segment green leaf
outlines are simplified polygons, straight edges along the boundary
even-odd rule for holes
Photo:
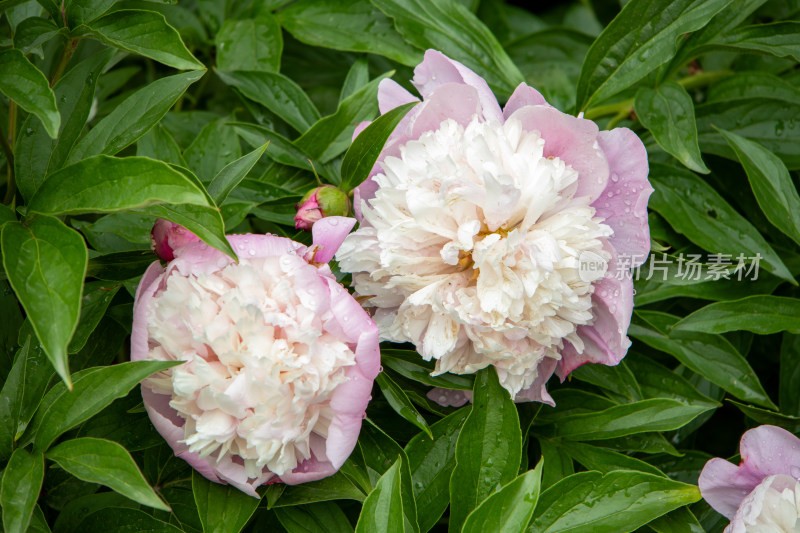
[[[800,380],[800,335],[795,335],[784,332],[781,344],[780,357],[780,371],[779,402],[781,412],[794,416],[800,416],[800,389],[796,385]]]
[[[504,45],[511,59],[518,67],[524,76],[526,83],[540,91],[551,105],[568,113],[575,109],[575,90],[580,74],[582,62],[593,41],[592,37],[568,27],[552,27],[531,33]]]
[[[32,346],[34,340],[31,335],[26,335],[26,339],[17,353],[11,370],[7,376],[0,392],[0,418],[3,422],[0,426],[0,461],[11,455],[13,444],[28,424],[40,402],[53,372],[52,366],[47,362],[44,352],[38,345]]]
[[[311,169],[309,161],[311,157],[298,148],[285,137],[267,128],[249,123],[232,123],[232,125],[242,139],[252,146],[257,147],[269,142],[269,148],[265,153],[272,161],[307,171]],[[320,176],[334,180],[338,180],[338,170],[332,165],[315,163],[314,167]]]
[[[341,186],[343,191],[348,192],[367,179],[387,140],[398,124],[418,102],[412,102],[395,108],[379,117],[363,130],[353,142],[345,154],[341,168],[342,181]]]
[[[686,507],[682,507],[668,513],[648,523],[648,527],[652,529],[657,533],[706,533],[706,531],[700,524],[692,512]]]
[[[800,433],[800,416],[793,416],[770,411],[749,405],[744,404],[730,399],[727,401],[734,405],[746,416],[759,424],[764,424],[773,425],[784,428],[793,433]]]
[[[184,156],[188,166],[200,179],[204,183],[209,183],[222,168],[236,160],[241,156],[241,146],[236,132],[227,122],[227,118],[220,118],[205,125],[197,136],[185,150]]]
[[[15,175],[19,191],[28,202],[48,175],[62,166],[67,156],[84,127],[91,110],[97,79],[112,55],[110,49],[91,56],[70,69],[53,87],[54,92],[62,119],[61,129],[57,139],[50,139],[42,124],[34,116],[29,115],[19,128],[23,134],[18,137],[15,149]]]
[[[187,72],[159,79],[137,90],[129,96],[97,124],[74,146],[67,159],[67,164],[76,162],[94,155],[102,154],[113,155],[135,142],[151,129],[167,112],[189,86],[203,76],[204,72]]]
[[[89,337],[105,314],[108,307],[111,301],[119,290],[120,286],[103,282],[91,282],[85,283],[82,297],[80,318],[77,327],[68,347],[68,353],[72,354],[81,350],[85,345]]]
[[[536,506],[539,496],[543,462],[541,459],[536,468],[520,475],[501,489],[484,500],[467,518],[462,529],[462,533],[483,533],[491,531],[506,532],[525,531]]]
[[[184,167],[188,166],[182,154],[182,151],[172,135],[164,126],[157,124],[138,140],[136,154],[137,156],[146,157],[163,161],[172,165]]]
[[[88,515],[75,527],[74,531],[113,531],[117,533],[183,533],[183,530],[137,509],[118,507],[106,507]]]
[[[341,88],[339,98],[340,103],[369,82],[369,62],[365,56],[356,60],[349,69]]]
[[[403,498],[401,488],[401,476],[402,458],[398,457],[394,464],[381,476],[376,485],[365,500],[355,529],[356,533],[404,533]]]
[[[678,400],[689,405],[695,405],[715,403],[713,399],[703,394],[688,380],[682,376],[657,362],[649,357],[634,353],[629,353],[625,359],[632,372],[636,375],[643,394],[649,398],[670,398]]]
[[[670,354],[687,367],[735,396],[770,408],[775,407],[764,390],[755,373],[747,361],[728,340],[721,336],[687,331],[668,331],[679,318],[665,313],[646,311],[637,311],[636,316],[644,320],[634,320],[628,330],[629,335],[653,348]]]
[[[371,0],[373,4],[394,20],[395,26],[409,43],[422,49],[435,49],[462,63],[484,78],[502,99],[506,99],[523,79],[522,75],[510,59],[494,35],[477,17],[459,2],[452,0],[440,0],[436,2],[430,2],[423,0]]]
[[[294,3],[278,12],[278,19],[282,27],[296,39],[309,45],[345,51],[373,53],[386,57],[408,66],[415,66],[422,61],[422,52],[405,41],[395,28],[391,20],[367,0],[314,0],[298,3]]]
[[[36,53],[38,47],[64,31],[51,20],[35,16],[24,19],[17,27],[13,35],[14,48],[19,49],[23,54]],[[41,49],[38,52],[41,57]]]
[[[0,503],[2,507],[2,519],[4,530],[10,533],[24,532],[28,530],[28,526],[41,489],[44,476],[44,459],[41,453],[32,453],[20,448],[15,450],[4,470],[0,490]]]
[[[293,506],[316,502],[345,499],[363,501],[365,497],[364,493],[351,482],[343,473],[339,472],[332,476],[316,481],[293,486],[287,486],[273,507]]]
[[[789,102],[776,96],[762,98],[758,97],[726,102],[716,101],[697,106],[696,112],[699,141],[702,151],[736,160],[736,155],[728,144],[719,134],[717,130],[722,129],[742,136],[758,143],[781,158],[790,170],[800,170],[800,146],[796,141],[795,129],[800,125],[800,101]]]
[[[276,508],[274,512],[281,524],[288,533],[345,533],[352,532],[353,528],[345,514],[337,504],[330,502],[319,502],[301,506]]]
[[[519,471],[521,456],[522,438],[517,410],[507,390],[501,386],[493,365],[477,373],[473,390],[473,406],[458,437],[456,449],[456,465],[450,479],[450,512],[449,531],[458,531],[471,511],[501,486],[514,479]]]
[[[42,511],[40,506],[37,504],[34,509],[28,529],[28,533],[51,533],[51,530]]]
[[[56,98],[44,74],[29,61],[19,49],[0,50],[0,92],[19,105],[22,109],[37,116],[41,121],[50,137],[56,139],[61,122],[61,118],[56,103]]]
[[[780,57],[788,56],[800,62],[800,51],[797,45],[800,38],[800,22],[787,21],[785,22],[778,22],[741,27],[719,35],[702,48],[733,50],[737,51],[765,53]]]
[[[718,407],[713,403],[689,405],[674,399],[658,398],[614,406],[600,411],[567,415],[557,419],[554,424],[556,436],[572,440],[598,440],[615,438],[637,433],[653,431],[667,431],[676,429],[688,423],[702,413]]]
[[[169,511],[170,509],[156,494],[147,482],[133,459],[125,448],[115,442],[102,439],[84,437],[65,441],[47,451],[46,458],[55,462],[62,468],[83,481],[102,484],[123,495],[139,503],[158,509]]]
[[[97,18],[103,14],[114,4],[116,0],[70,0],[64,3],[66,8],[65,17],[69,27],[73,28],[81,24],[89,22]]]
[[[197,60],[186,47],[177,31],[166,20],[162,14],[151,11],[129,10],[122,9],[111,13],[91,22],[85,29],[86,33],[106,44],[145,56],[177,69],[205,69],[204,65]]]
[[[411,474],[409,466],[410,462],[403,449],[390,437],[369,419],[362,426],[358,442],[363,454],[366,466],[382,476],[397,460],[398,456],[402,459],[400,469],[402,504],[405,528],[408,533],[419,533],[419,529]]]
[[[277,115],[300,133],[308,131],[320,118],[319,111],[305,92],[291,79],[277,72],[235,71],[217,71],[217,75],[227,84],[236,88],[246,97],[262,105]]]
[[[773,99],[795,104],[800,104],[800,89],[788,82],[772,74],[762,71],[736,73],[716,83],[709,87],[705,102],[727,102],[756,99]]]
[[[700,494],[697,487],[647,473],[628,471],[615,471],[604,475],[597,472],[584,472],[567,477],[545,491],[541,495],[528,531],[532,533],[597,533],[601,532],[626,533],[633,531],[657,517],[675,509],[699,500]]]
[[[631,86],[671,58],[675,54],[680,36],[704,27],[714,15],[729,4],[733,0],[677,0],[665,4],[660,0],[631,0],[603,31],[586,54],[577,88],[577,108],[582,111]]]
[[[47,214],[73,214],[93,212],[112,212],[143,207],[161,203],[203,205],[208,206],[210,202],[202,189],[183,174],[163,162],[141,157],[116,158],[103,155],[99,155],[81,161],[52,174],[39,189],[29,205],[29,212]]]
[[[240,20],[229,19],[225,21],[215,37],[217,69],[225,71],[264,71],[277,73],[280,68],[280,61],[283,48],[283,41],[280,27],[273,17],[265,13],[261,13],[256,18]]]
[[[664,475],[657,468],[643,461],[622,453],[589,444],[579,442],[563,441],[559,445],[574,460],[578,462],[588,470],[595,470],[605,473],[617,470],[631,470],[645,472],[656,475]]]
[[[757,143],[725,130],[718,130],[735,152],[746,172],[752,189],[756,199],[767,219],[776,227],[800,245],[800,197],[787,169],[783,162],[774,154]]]
[[[683,87],[673,82],[668,82],[655,89],[641,87],[636,94],[634,105],[636,114],[640,121],[652,134],[657,143],[668,153],[674,156],[689,169],[702,173],[711,172],[703,163],[698,143],[693,100]]]
[[[574,473],[574,466],[572,458],[563,448],[554,444],[549,438],[538,437],[538,440],[541,452],[541,458],[545,466],[543,471],[542,484],[544,488],[551,486],[562,479]]]
[[[227,165],[215,176],[209,185],[207,190],[214,200],[217,205],[222,204],[229,194],[246,176],[261,157],[267,148],[267,143]]]
[[[203,527],[204,533],[239,533],[244,527],[258,506],[259,500],[230,485],[223,485],[209,481],[193,469],[192,474],[192,490]]]
[[[623,398],[627,401],[635,401],[643,399],[643,393],[636,380],[635,374],[628,367],[625,359],[615,366],[609,366],[598,364],[584,365],[576,369],[570,374],[573,378],[590,383],[599,387],[606,389]]]
[[[82,237],[74,230],[67,227],[57,218],[42,216],[33,219],[28,226],[15,222],[4,224],[2,231],[3,266],[11,284],[20,300],[51,363],[66,384],[71,384],[67,359],[67,347],[79,320],[82,288],[88,260],[88,253]]]
[[[295,146],[322,162],[326,163],[343,152],[350,146],[355,126],[362,121],[372,119],[378,111],[377,98],[378,87],[381,80],[394,72],[390,72],[375,79],[341,102],[338,107],[336,112],[318,121],[298,139],[294,141]]]
[[[447,373],[437,376],[430,376],[434,369],[434,364],[422,360],[416,352],[408,350],[381,349],[381,359],[383,364],[404,377],[432,387],[461,390],[472,390],[474,385],[474,377],[470,375],[460,375]]]
[[[42,401],[40,407],[22,439],[21,446],[34,442],[34,450],[44,451],[62,434],[99,412],[116,399],[127,395],[134,386],[153,373],[164,370],[183,362],[137,361],[102,367],[90,368],[73,374],[73,388],[70,392],[62,382],[50,389]]]
[[[396,383],[385,373],[381,373],[377,376],[376,380],[384,397],[395,412],[409,422],[416,426],[427,434],[432,437],[431,431],[424,417],[419,413],[400,386]]]
[[[710,333],[723,333],[733,331],[748,331],[762,335],[766,335],[783,331],[796,334],[800,332],[800,299],[786,297],[763,295],[757,295],[738,300],[712,303],[690,314],[675,324],[674,330],[692,331]]]
[[[449,482],[454,467],[457,441],[462,425],[472,408],[467,406],[431,425],[432,439],[423,433],[417,435],[406,445],[405,449],[409,462],[417,511],[418,520],[421,531],[428,531],[437,523],[449,504]]]
[[[730,261],[739,261],[740,257],[749,263],[760,254],[764,269],[784,279],[796,284],[794,278],[782,260],[753,225],[732,207],[707,183],[692,172],[652,162],[649,178],[655,190],[649,201],[650,207],[664,217],[676,231],[683,234],[691,241],[709,252],[727,254]]]

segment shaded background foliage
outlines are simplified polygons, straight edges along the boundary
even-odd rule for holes
[[[800,432],[800,313],[796,278],[800,271],[800,200],[796,191],[800,161],[800,3],[795,0],[604,0],[543,3],[530,10],[499,0],[278,0],[228,1],[0,0],[0,130],[4,139],[0,168],[9,168],[1,207],[3,272],[0,287],[0,464],[3,469],[0,497],[5,531],[428,531],[598,531],[719,532],[727,522],[700,500],[694,482],[708,457],[735,453],[739,437],[748,427],[767,422]],[[642,268],[630,334],[634,345],[619,367],[585,365],[564,384],[550,383],[557,407],[511,403],[491,370],[472,376],[429,376],[431,367],[405,346],[383,346],[383,365],[357,448],[340,472],[328,479],[295,487],[265,486],[261,502],[192,474],[155,432],[143,409],[137,383],[164,363],[127,363],[133,296],[139,277],[150,262],[149,235],[155,216],[177,221],[226,252],[225,232],[270,232],[308,243],[308,235],[293,230],[294,203],[320,178],[348,189],[363,178],[365,168],[341,163],[356,123],[377,117],[377,83],[388,76],[407,86],[425,48],[437,48],[486,77],[501,102],[524,80],[565,112],[583,112],[602,127],[627,126],[638,132],[648,148],[653,186],[650,220],[654,254],[671,262],[666,280],[652,260]],[[699,280],[682,280],[675,268],[680,254],[730,254],[735,264],[737,254],[761,257],[758,280],[714,279],[710,263]],[[424,396],[431,386],[475,391],[474,407],[442,408]],[[360,138],[361,150],[382,139],[378,129]]]

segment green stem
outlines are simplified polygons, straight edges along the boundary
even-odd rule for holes
[[[700,72],[675,81],[688,90],[700,88],[710,85],[717,81],[733,74],[733,71],[727,70]],[[634,98],[630,98],[620,102],[599,106],[589,109],[584,114],[584,118],[591,120],[604,116],[611,115],[628,114],[633,110]],[[614,118],[611,122],[620,122]]]
[[[705,71],[677,80],[677,83],[684,87],[687,91],[688,90],[704,87],[714,83],[733,74],[733,70],[721,70],[719,71]]]
[[[58,64],[52,78],[50,84],[51,88],[58,80],[64,72],[69,61],[74,53],[78,43],[78,39],[70,39],[65,46]]]
[[[7,187],[3,203],[7,205],[11,204],[15,197],[17,188],[16,185],[14,170],[14,155],[15,137],[17,117],[17,107],[15,101],[9,101],[9,133],[7,137],[0,127],[0,143],[6,156],[8,169]]]

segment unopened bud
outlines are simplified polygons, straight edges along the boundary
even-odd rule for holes
[[[309,231],[315,222],[323,217],[334,216],[346,216],[350,209],[350,201],[347,195],[339,189],[331,185],[324,185],[311,190],[305,194],[301,200],[296,206],[297,212],[296,216],[294,217],[296,229],[301,229]]]
[[[196,235],[184,227],[172,222],[162,219],[158,219],[154,225],[151,234],[151,248],[162,260],[167,261],[174,259],[176,250],[192,242],[200,240]]]

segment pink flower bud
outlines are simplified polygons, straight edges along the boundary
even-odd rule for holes
[[[346,216],[350,209],[350,201],[347,195],[339,189],[331,185],[323,185],[312,190],[305,194],[301,201],[296,205],[297,213],[294,219],[296,224],[295,228],[310,231],[315,222],[324,217],[333,216]]]
[[[201,240],[197,236],[182,226],[172,222],[162,219],[158,219],[154,225],[151,234],[151,248],[163,261],[171,261],[175,256],[175,250],[193,242]]]

